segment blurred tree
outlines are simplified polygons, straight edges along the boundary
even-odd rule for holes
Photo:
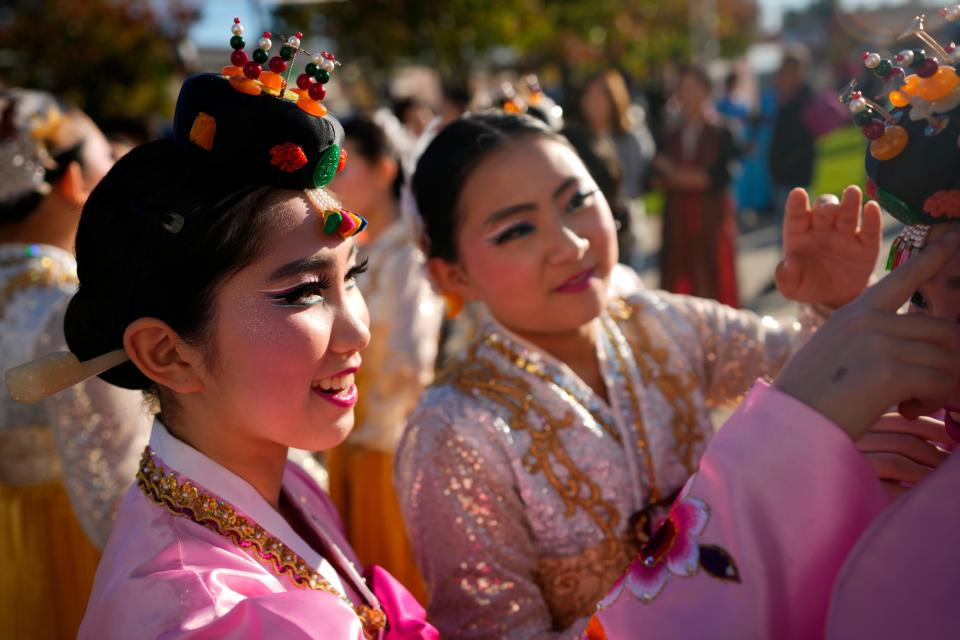
[[[639,77],[661,63],[688,60],[692,48],[690,40],[691,10],[696,21],[698,0],[671,2],[658,0],[447,0],[350,0],[346,2],[278,5],[274,16],[289,25],[323,30],[338,42],[338,52],[346,59],[373,69],[385,69],[408,61],[431,65],[445,76],[462,73],[478,65],[496,66],[496,60],[505,59],[515,66],[534,69],[545,64],[560,64],[567,73],[577,75],[612,66]],[[718,41],[722,55],[734,55],[744,50],[754,34],[757,21],[756,0],[714,0],[716,20],[707,28]]]
[[[7,6],[0,11],[0,84],[43,89],[81,108],[95,119],[129,116],[167,115],[171,114],[175,93],[171,95],[170,80],[181,69],[177,48],[186,38],[188,29],[199,16],[198,8],[180,0],[167,0],[159,10],[157,3],[143,0],[6,0]]]

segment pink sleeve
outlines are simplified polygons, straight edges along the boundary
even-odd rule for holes
[[[844,433],[824,417],[781,391],[759,382],[710,444],[697,472],[671,510],[668,519],[602,603],[587,632],[589,638],[632,638],[640,628],[650,630],[649,637],[692,638],[812,638],[822,636],[832,586],[845,557],[861,533],[887,503],[873,470]]]

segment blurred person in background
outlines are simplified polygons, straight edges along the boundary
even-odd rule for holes
[[[344,121],[345,145],[350,161],[330,185],[347,208],[359,212],[370,221],[364,245],[360,248],[360,261],[375,254],[366,274],[357,281],[372,317],[370,344],[364,352],[364,368],[357,375],[365,391],[356,407],[356,426],[346,441],[327,455],[331,495],[345,523],[348,538],[363,563],[382,565],[424,603],[425,591],[414,562],[393,487],[393,454],[407,419],[425,386],[433,380],[443,306],[426,278],[423,255],[413,242],[411,227],[401,213],[400,195],[403,179],[395,149],[381,127],[363,115]]]
[[[815,145],[815,134],[810,125],[810,106],[813,101],[813,94],[807,82],[809,52],[802,45],[793,45],[784,52],[781,64],[774,78],[777,105],[769,151],[769,164],[774,192],[774,212],[782,212],[789,192],[794,186],[808,188],[812,182],[816,154]]]
[[[82,617],[102,547],[108,535],[117,503],[132,481],[139,452],[145,444],[149,422],[139,393],[113,388],[96,378],[35,405],[15,403],[5,385],[0,393],[0,536],[8,553],[0,575],[0,638],[74,638]],[[64,348],[63,312],[78,283],[73,250],[81,209],[91,191],[113,164],[112,148],[95,124],[79,110],[63,107],[50,94],[13,88],[0,94],[0,370]]]
[[[663,238],[660,256],[662,288],[672,292],[711,298],[734,307],[739,305],[735,258],[736,226],[733,201],[730,190],[731,168],[739,152],[729,128],[718,119],[710,104],[712,84],[705,70],[691,65],[681,71],[675,96],[678,118],[666,133],[660,154],[654,159],[652,184],[666,195],[662,229]]]
[[[393,114],[402,123],[413,140],[417,140],[425,131],[435,116],[434,112],[426,102],[414,96],[408,96],[395,99],[392,105]]]
[[[634,255],[638,249],[635,235],[637,226],[642,220],[644,212],[641,199],[650,163],[656,152],[652,137],[644,121],[635,116],[636,110],[632,108],[626,82],[620,73],[611,69],[591,78],[585,86],[579,102],[580,110],[588,132],[596,139],[605,138],[611,142],[616,152],[620,167],[619,199],[628,207],[624,210],[614,211],[620,231],[621,243],[620,260],[627,264],[639,264],[639,256]],[[591,146],[596,146],[604,143],[594,142]]]

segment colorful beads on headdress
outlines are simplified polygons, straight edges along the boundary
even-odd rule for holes
[[[900,266],[918,254],[925,244],[931,227],[927,225],[914,225],[904,227],[892,243],[886,264],[886,270],[890,271]]]
[[[258,95],[262,92],[295,102],[301,110],[318,117],[326,116],[327,110],[320,102],[326,97],[327,91],[324,85],[330,81],[331,74],[339,63],[332,54],[325,51],[318,54],[312,54],[302,48],[303,34],[299,32],[285,39],[276,56],[270,57],[269,53],[273,46],[272,32],[264,32],[250,58],[244,52],[245,42],[242,36],[244,29],[239,18],[235,18],[231,30],[233,34],[230,43],[232,48],[231,65],[223,68],[222,73],[231,80],[231,84],[239,91],[252,95]],[[312,62],[307,63],[305,71],[295,77],[296,89],[288,90],[294,63],[300,53],[312,56]]]

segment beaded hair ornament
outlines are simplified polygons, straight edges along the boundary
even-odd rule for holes
[[[250,61],[244,51],[243,27],[237,18],[232,27],[232,66],[225,67],[220,74],[198,74],[186,79],[180,91],[174,116],[173,137],[184,149],[206,165],[252,183],[302,191],[320,217],[325,233],[347,239],[363,231],[368,222],[362,217],[339,206],[335,199],[322,189],[346,165],[342,126],[320,103],[326,95],[325,86],[337,64],[333,55],[326,52],[314,55],[302,48],[300,32],[286,39],[277,56],[268,58],[273,44],[268,33],[261,37]],[[128,361],[128,356],[121,348],[82,362],[71,352],[54,353],[6,372],[7,389],[16,401],[32,403]],[[160,227],[172,235],[189,233],[189,219],[177,212],[168,212]],[[296,79],[296,89],[288,87],[296,57],[302,53],[313,59]],[[268,73],[260,66],[267,61]]]
[[[882,93],[874,100],[868,99],[852,82],[841,97],[870,143],[865,159],[867,178],[866,192],[889,213],[906,226],[892,244],[886,266],[889,270],[901,265],[919,252],[924,245],[931,225],[960,220],[960,173],[956,169],[960,153],[960,81],[955,66],[960,60],[960,49],[953,42],[943,48],[925,29],[925,17],[921,14],[900,38],[915,37],[929,48],[904,49],[891,60],[875,52],[865,52],[862,57],[865,66],[883,81]],[[940,15],[951,23],[960,20],[960,4],[940,9]]]
[[[12,89],[0,94],[0,179],[0,205],[9,204],[30,193],[48,194],[51,188],[47,174],[58,166],[49,149],[49,142],[63,121],[63,115],[54,98],[43,92],[18,89]]]

